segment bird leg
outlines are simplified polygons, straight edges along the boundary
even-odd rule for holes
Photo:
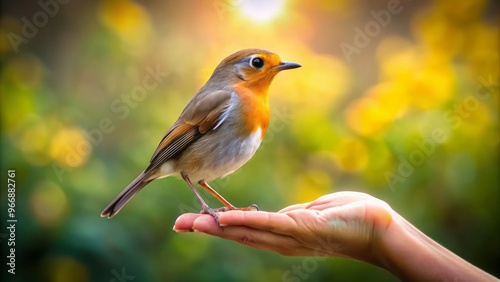
[[[203,180],[202,180],[198,182],[200,186],[207,190],[210,193],[221,202],[225,206],[214,210],[220,212],[231,210],[253,211],[258,211],[259,209],[257,205],[255,204],[250,205],[249,207],[239,208],[236,207],[230,203],[225,199],[216,191],[212,188]]]
[[[203,199],[190,180],[186,174],[182,173],[181,174],[181,175],[184,180],[189,186],[196,196],[201,204],[202,208],[202,210],[200,213],[206,214],[210,214],[215,220],[218,226],[220,227],[219,221],[218,219],[217,210],[215,209],[210,208]]]

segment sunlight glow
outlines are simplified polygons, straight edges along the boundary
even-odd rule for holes
[[[238,6],[243,15],[248,18],[256,22],[267,22],[278,16],[282,12],[284,4],[284,0],[238,0]]]

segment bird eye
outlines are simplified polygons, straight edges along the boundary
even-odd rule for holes
[[[255,69],[259,69],[263,67],[264,65],[264,60],[258,57],[254,57],[256,58],[251,59],[250,64],[251,67]]]

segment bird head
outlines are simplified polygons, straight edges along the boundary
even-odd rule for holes
[[[209,81],[218,83],[243,86],[266,94],[268,88],[276,74],[283,70],[291,69],[301,67],[301,65],[296,63],[282,61],[279,55],[269,51],[261,49],[243,49],[227,57],[218,65]]]

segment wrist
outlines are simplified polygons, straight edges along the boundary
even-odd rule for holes
[[[404,281],[497,281],[494,277],[469,263],[428,237],[394,211],[394,215],[386,230],[380,234],[378,246],[375,250],[379,258],[375,263],[379,266],[389,271],[399,278]]]
[[[410,273],[418,263],[419,258],[417,257],[427,250],[427,248],[422,246],[417,237],[420,237],[419,231],[398,214],[394,212],[394,215],[390,223],[384,231],[378,232],[378,241],[374,245],[374,252],[378,259],[377,261],[377,265],[387,270],[399,278],[405,281],[415,280]]]

